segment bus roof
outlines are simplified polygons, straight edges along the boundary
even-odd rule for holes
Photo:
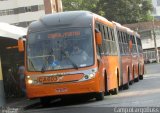
[[[42,17],[38,20],[33,22],[29,25],[28,32],[35,32],[42,31],[50,29],[64,28],[68,28],[70,27],[74,28],[79,27],[91,27],[93,23],[92,21],[94,17],[96,19],[94,20],[99,20],[99,21],[104,23],[111,27],[114,27],[114,23],[118,29],[122,31],[126,32],[130,34],[133,34],[133,31],[130,29],[126,27],[125,27],[118,23],[113,21],[111,22],[107,20],[107,19],[103,17],[88,11],[68,11],[66,12],[62,12],[51,14],[46,15]]]
[[[127,28],[127,33],[131,35],[134,35],[134,31],[129,28]]]
[[[119,23],[112,21],[112,23],[116,25],[117,29],[121,30],[122,31],[127,32],[127,30],[128,28],[123,26]]]
[[[136,31],[135,33],[138,38],[140,38],[140,33],[139,35]]]
[[[45,16],[44,16],[37,21],[32,22],[29,27],[29,32],[33,32],[45,30],[50,29],[54,29],[58,27],[58,28],[79,27],[91,27],[92,23],[93,13],[92,13],[88,11],[69,11],[67,12],[63,12],[51,14],[49,14]]]
[[[108,27],[112,27],[113,28],[114,27],[113,23],[108,20],[107,19],[103,17],[93,13],[95,20],[99,20],[98,21],[103,23],[107,25]]]

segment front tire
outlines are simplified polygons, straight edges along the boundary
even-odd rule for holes
[[[104,92],[100,92],[95,94],[96,101],[99,101],[104,100]]]
[[[40,102],[43,107],[48,106],[49,105],[51,101],[50,98],[45,97],[41,97],[43,98],[40,98]]]

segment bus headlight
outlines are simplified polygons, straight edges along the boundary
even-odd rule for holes
[[[28,82],[28,84],[33,84],[33,80],[29,79]]]
[[[30,76],[27,76],[27,79],[30,79]]]
[[[95,73],[91,73],[93,74],[85,74],[84,77],[79,81],[82,81],[89,80],[95,77]]]

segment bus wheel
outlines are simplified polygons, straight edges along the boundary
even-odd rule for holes
[[[133,80],[132,79],[129,83],[129,85],[132,85],[133,84]]]
[[[143,80],[144,68],[143,66],[143,74],[139,75],[139,79],[142,80]]]
[[[49,105],[51,101],[50,98],[46,97],[42,97],[41,99],[40,97],[40,102],[43,107],[45,107]]]
[[[135,78],[134,82],[139,82],[139,66],[138,67],[138,77],[136,78]]]
[[[129,79],[129,85],[132,85],[134,82],[134,76],[132,81],[131,79],[130,81],[130,76]]]
[[[125,90],[129,89],[129,82],[127,82],[127,83],[123,85],[123,90]]]
[[[118,88],[119,87],[115,88],[109,92],[113,95],[117,95],[119,91]]]
[[[143,75],[139,75],[139,79],[142,80],[143,80]]]
[[[128,82],[127,83],[123,85],[123,89],[125,90],[129,89],[129,85],[130,77],[130,71],[128,69]]]
[[[135,78],[134,82],[139,82],[139,77],[138,77],[136,78]]]
[[[104,95],[106,96],[111,94],[110,93],[109,91],[105,91]]]
[[[105,90],[104,94],[105,96],[110,95],[109,91],[108,91],[107,78],[106,74],[105,72],[105,77],[104,81],[105,85]]]
[[[95,97],[97,101],[100,101],[104,99],[104,92],[98,92],[100,93],[96,93]]]
[[[117,95],[119,91],[119,87],[118,89],[119,85],[118,86],[119,83],[118,78],[120,77],[117,77],[117,87],[110,91],[111,94],[113,95]]]

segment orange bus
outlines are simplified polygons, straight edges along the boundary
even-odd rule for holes
[[[46,15],[37,21],[31,23],[28,29],[28,34],[26,40],[25,60],[26,74],[25,80],[26,84],[27,96],[29,99],[40,98],[42,104],[50,101],[48,97],[69,95],[84,94],[89,94],[94,96],[98,100],[104,100],[104,95],[111,94],[117,94],[120,86],[121,86],[125,89],[128,89],[129,83],[133,78],[131,78],[132,74],[132,56],[131,51],[132,47],[131,38],[130,38],[126,28],[120,25],[115,24],[100,16],[87,11],[72,11]],[[23,45],[22,40],[19,40],[19,50],[23,51]],[[139,61],[143,66],[143,58],[139,53]],[[136,43],[140,46],[140,39],[137,37]]]
[[[119,57],[119,62],[120,68],[119,67],[120,76],[120,87],[121,85],[123,89],[128,89],[129,87],[129,82],[131,85],[133,80],[132,75],[132,69],[131,71],[132,67],[131,68],[132,64],[132,56],[131,52],[132,46],[131,48],[132,44],[131,38],[130,36],[130,32],[128,32],[128,28],[125,27],[119,24],[114,22],[116,26],[117,36],[118,40],[119,54],[118,53]]]
[[[143,54],[142,43],[140,37],[140,35],[136,33],[135,38],[136,38],[136,42],[138,54],[138,75],[140,76],[138,76],[140,80],[143,80],[144,70],[144,59]]]
[[[116,24],[117,31],[116,35],[117,34],[119,45],[119,52],[120,60],[119,58],[120,64],[121,82],[121,86],[123,86],[123,89],[128,89],[129,87],[129,83],[131,86],[133,82],[137,82],[140,80],[138,79],[143,79],[144,69],[144,61],[142,52],[143,52],[141,43],[140,36],[139,34],[135,32],[130,29],[123,26],[115,22],[112,23]],[[129,47],[129,43],[131,42],[132,47]],[[139,45],[138,45],[136,40],[139,40]]]
[[[139,77],[138,74],[139,76],[138,71],[138,53],[136,41],[135,36],[135,32],[132,31],[132,33],[130,37],[131,37],[132,43],[132,71],[134,82],[138,82],[139,81]]]

